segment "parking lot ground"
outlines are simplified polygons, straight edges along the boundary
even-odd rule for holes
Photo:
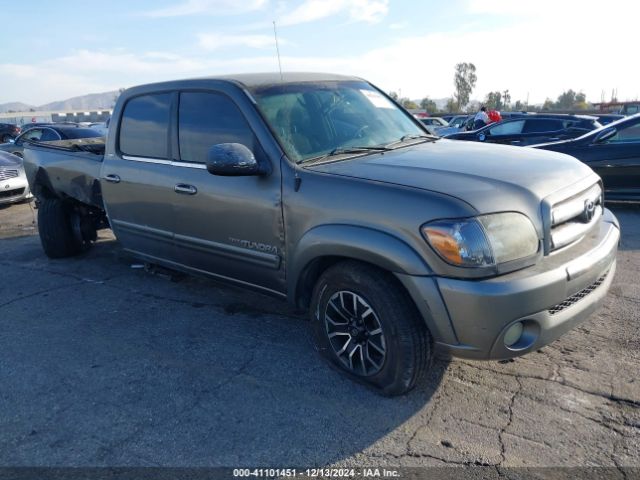
[[[542,350],[510,362],[437,361],[427,382],[402,398],[384,398],[334,372],[313,350],[304,316],[278,300],[189,276],[177,281],[133,267],[136,262],[122,255],[114,238],[103,231],[96,247],[82,257],[55,261],[45,258],[35,233],[30,205],[22,204],[0,209],[0,374],[0,466],[387,466],[493,465],[499,467],[536,466],[640,466],[640,208],[633,206],[613,207],[622,224],[623,235],[615,280],[605,306],[590,320]],[[622,479],[629,473],[615,470]]]

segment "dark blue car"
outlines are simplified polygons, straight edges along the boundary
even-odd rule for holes
[[[575,157],[590,166],[603,180],[606,199],[611,200],[640,201],[640,113],[609,124],[580,137],[572,140],[541,144],[532,147],[564,153]]]

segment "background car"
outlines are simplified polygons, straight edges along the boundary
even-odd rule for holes
[[[444,127],[434,127],[434,134],[441,136],[445,136],[452,133],[456,133],[463,130],[466,122],[469,117],[468,115],[459,115],[453,117],[449,122],[448,126]]]
[[[427,130],[430,134],[437,135],[435,129],[439,127],[446,127],[449,125],[447,121],[440,117],[427,117],[418,119],[424,124]]]
[[[592,116],[595,116],[598,120],[601,125],[606,125],[615,121],[625,118],[625,115],[619,114],[595,114]]]
[[[21,129],[18,125],[9,123],[0,123],[0,142],[4,143],[8,142],[12,139],[16,138],[20,133]]]
[[[565,115],[528,115],[523,117],[506,120],[488,125],[474,131],[454,133],[446,136],[447,139],[474,141],[522,146],[551,141],[574,138],[582,135],[601,126],[594,117]]]
[[[606,199],[611,200],[640,201],[640,113],[617,121],[572,140],[535,145],[531,147],[554,151],[571,155],[582,161],[592,168],[603,180]]]
[[[0,144],[0,150],[22,157],[25,143],[31,141],[42,142],[83,138],[91,138],[104,136],[101,132],[96,130],[74,126],[65,125],[63,126],[51,124],[32,128],[25,131],[14,140],[9,143]]]
[[[0,205],[17,202],[32,198],[23,166],[22,159],[8,153],[0,151]]]

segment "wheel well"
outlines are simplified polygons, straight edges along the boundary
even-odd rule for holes
[[[404,285],[397,279],[393,273],[372,263],[349,257],[341,256],[322,256],[314,259],[304,268],[297,283],[295,297],[295,302],[297,307],[305,309],[309,308],[314,287],[320,276],[329,268],[338,263],[345,261],[351,261],[369,265],[383,272],[387,273],[408,296],[408,298],[412,298]]]

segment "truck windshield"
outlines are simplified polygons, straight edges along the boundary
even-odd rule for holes
[[[420,138],[427,135],[413,120],[410,116],[366,82],[354,81],[289,83],[258,88],[252,92],[261,111],[289,157],[298,163],[334,154],[358,154],[383,150],[387,145],[400,146],[405,139]]]

